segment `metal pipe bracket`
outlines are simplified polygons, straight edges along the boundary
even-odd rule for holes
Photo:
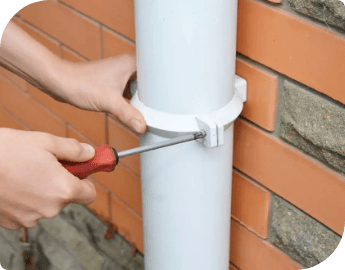
[[[174,114],[157,111],[145,106],[139,99],[138,92],[134,89],[134,94],[131,100],[131,104],[135,107],[142,113],[147,124],[147,130],[155,134],[168,138],[173,138],[179,136],[204,130],[208,133],[205,138],[198,140],[201,143],[206,147],[218,147],[224,144],[224,131],[231,126],[240,114],[243,108],[243,104],[247,99],[247,85],[246,80],[236,75],[235,82],[235,91],[234,96],[230,102],[219,110],[210,113],[192,114]]]

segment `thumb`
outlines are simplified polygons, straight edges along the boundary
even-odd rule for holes
[[[113,114],[116,117],[125,125],[131,129],[131,130],[140,134],[143,134],[146,130],[146,124],[145,120],[143,116],[138,109],[128,103],[123,97],[118,95],[114,95],[114,99],[112,103],[112,104],[116,104],[109,108],[109,112]]]
[[[75,139],[58,137],[53,135],[53,142],[48,144],[47,149],[52,154],[59,160],[69,161],[74,162],[82,162],[87,161],[93,158],[95,154],[95,149],[91,145],[79,142]]]

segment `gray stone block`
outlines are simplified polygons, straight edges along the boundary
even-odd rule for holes
[[[326,24],[333,25],[340,28],[345,30],[345,6],[341,1],[337,0],[288,0],[289,3],[292,9],[308,16],[319,20],[326,23]]]
[[[299,148],[305,152],[317,158],[341,172],[345,173],[345,107],[334,102],[329,101],[291,82],[284,81],[284,103],[281,112],[281,123],[279,133],[281,137]]]
[[[105,259],[89,242],[87,238],[71,225],[59,216],[51,220],[43,219],[38,223],[44,229],[45,233],[41,233],[38,237],[38,241],[42,246],[44,251],[47,256],[53,263],[53,265],[57,266],[59,265],[53,262],[53,255],[59,253],[55,251],[57,249],[65,255],[55,255],[61,260],[65,260],[65,264],[69,257],[72,264],[72,261],[74,266],[65,269],[72,269],[101,270]]]
[[[84,270],[84,269],[79,262],[71,252],[58,241],[51,234],[44,230],[41,230],[36,239],[35,239],[37,255],[37,260],[43,267],[43,269],[50,270],[51,265],[52,266],[60,270],[70,270],[68,269]],[[38,258],[47,258],[44,260]]]
[[[12,243],[11,244],[16,251],[21,251],[20,238],[21,240],[21,230],[7,230],[0,226],[0,235],[2,235],[3,239],[6,239],[8,243]]]
[[[303,266],[308,268],[316,265],[323,261],[330,256],[337,247],[341,239],[341,237],[323,225],[300,210],[291,204],[276,195],[272,194],[271,205],[271,218],[269,234],[268,238],[271,243],[289,255],[290,257]]]
[[[144,270],[144,260],[142,255],[138,252],[133,254],[131,245],[115,232],[112,238],[108,240],[104,239],[104,235],[107,233],[108,226],[94,215],[86,208],[80,205],[75,204],[71,204],[63,210],[60,215],[62,218],[68,222],[86,237],[93,246],[102,254],[118,265],[119,269],[134,270]]]
[[[24,265],[22,253],[20,249],[19,240],[11,242],[7,240],[9,239],[8,235],[13,236],[13,235],[17,235],[17,233],[13,231],[8,231],[2,228],[1,227],[0,238],[0,265],[7,270],[25,270]]]
[[[34,256],[32,262],[35,266],[35,269],[48,270],[144,270],[144,265],[143,256],[138,252],[133,254],[133,250],[130,244],[119,235],[115,233],[110,240],[103,239],[108,227],[85,207],[77,204],[71,204],[61,212],[59,216],[53,219],[42,219],[37,226],[29,230],[29,239]],[[24,270],[24,265],[21,244],[20,240],[21,234],[20,230],[16,231],[9,231],[0,227],[0,261],[7,270]]]

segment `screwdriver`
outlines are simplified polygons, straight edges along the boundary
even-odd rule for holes
[[[199,139],[203,138],[207,135],[205,130],[192,134],[182,136],[154,144],[140,147],[118,152],[114,148],[107,145],[102,145],[95,149],[95,156],[91,160],[84,162],[76,162],[60,161],[64,168],[77,177],[83,179],[92,174],[98,172],[109,172],[113,171],[118,163],[120,158],[161,148],[178,144]]]
[[[207,135],[205,130],[201,130],[203,131],[193,134],[191,134],[164,141],[156,144],[145,146],[119,152],[115,149],[107,145],[103,145],[95,149],[95,154],[94,158],[88,161],[84,162],[77,162],[59,161],[67,170],[78,178],[83,179],[90,175],[94,173],[103,171],[108,172],[113,171],[118,163],[120,158],[157,149],[178,144],[203,138]],[[24,79],[37,88],[46,92],[48,92],[40,84],[22,70],[0,57],[1,58],[0,65],[1,66],[9,70]]]

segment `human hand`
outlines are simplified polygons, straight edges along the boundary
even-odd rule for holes
[[[45,47],[31,37],[24,31],[14,23],[10,22],[7,26],[4,32],[0,49],[0,65],[1,65],[28,80],[40,89],[44,91],[59,101],[65,102],[83,109],[99,111],[111,113],[123,123],[134,131],[140,133],[144,133],[146,129],[146,123],[141,113],[135,108],[126,102],[122,95],[126,85],[129,79],[136,69],[136,59],[134,55],[126,54],[97,61],[93,61],[84,63],[74,63],[63,60],[51,52]]]
[[[46,133],[30,131],[22,131],[5,128],[0,128],[0,226],[12,230],[24,227],[28,228],[36,225],[39,219],[44,218],[52,218],[58,215],[61,210],[69,203],[89,204],[94,200],[96,195],[94,185],[87,179],[81,180],[71,174],[57,161],[62,160],[82,162],[94,158],[94,148],[86,144],[80,143],[73,139],[63,138]]]
[[[81,63],[75,63],[62,61],[59,74],[59,80],[51,80],[53,84],[49,85],[50,92],[53,92],[53,96],[58,96],[59,100],[73,105],[83,109],[106,112],[110,113],[119,119],[123,123],[137,133],[144,133],[146,129],[146,123],[141,113],[136,108],[129,104],[123,97],[123,92],[129,79],[136,70],[136,59],[134,55],[125,54],[101,60]]]

